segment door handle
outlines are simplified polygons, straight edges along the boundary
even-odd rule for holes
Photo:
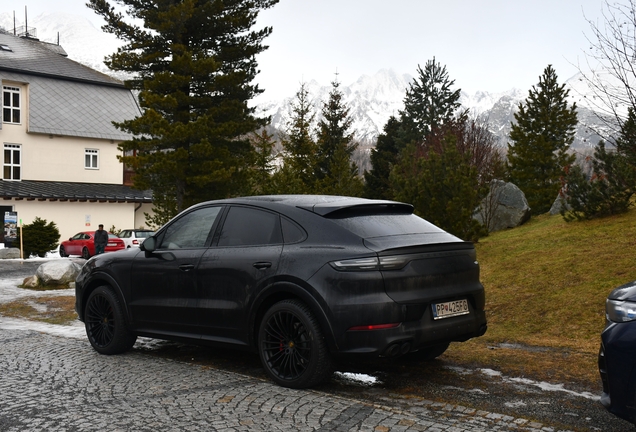
[[[180,270],[186,272],[194,269],[194,265],[190,264],[182,264],[184,265],[180,265],[179,268]]]
[[[273,263],[269,262],[255,262],[253,265],[256,269],[263,270],[271,267]]]

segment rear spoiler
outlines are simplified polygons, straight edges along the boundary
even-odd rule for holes
[[[373,200],[352,198],[345,200],[319,203],[312,205],[299,205],[297,207],[325,217],[329,216],[334,217],[340,216],[343,213],[347,213],[351,212],[362,213],[380,214],[385,213],[396,213],[409,214],[413,213],[413,206],[409,204],[399,202],[384,200]]]

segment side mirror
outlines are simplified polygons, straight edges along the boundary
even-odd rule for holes
[[[151,253],[156,249],[156,238],[154,237],[150,237],[146,239],[145,239],[143,243],[140,245],[140,249],[146,252]]]
[[[69,241],[72,241],[72,238],[69,238]]]

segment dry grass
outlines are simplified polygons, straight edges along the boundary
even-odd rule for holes
[[[515,376],[527,376],[548,381],[571,381],[593,386],[599,382],[596,359],[600,342],[600,334],[605,325],[604,310],[605,299],[611,290],[620,285],[636,279],[636,210],[626,214],[598,220],[566,223],[560,216],[541,216],[518,228],[493,234],[476,245],[482,272],[481,278],[487,293],[487,313],[489,329],[485,336],[462,344],[454,344],[444,357],[450,360],[494,368]]]
[[[77,315],[74,309],[75,300],[75,296],[46,296],[42,297],[27,298],[8,303],[0,304],[0,315],[17,318],[22,318],[54,324],[63,325],[68,325],[73,321],[77,320]]]

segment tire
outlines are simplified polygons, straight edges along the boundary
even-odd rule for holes
[[[410,361],[431,361],[442,355],[449,347],[450,343],[446,343],[428,347],[412,353],[406,354],[403,358]]]
[[[316,320],[306,305],[298,300],[287,300],[274,304],[265,314],[260,324],[258,339],[258,349],[262,364],[268,375],[278,384],[284,387],[297,389],[311,387],[324,381],[332,375],[331,360],[324,338]]]
[[[104,286],[100,286],[91,293],[86,304],[85,315],[84,319],[86,331],[89,341],[94,349],[99,353],[108,355],[121,353],[130,350],[138,337],[132,334],[127,330],[122,306],[119,300],[110,288]]]
[[[86,246],[82,250],[82,255],[81,253],[82,258],[87,259],[91,258],[90,257],[90,254]]]
[[[70,255],[66,254],[66,253],[65,249],[63,245],[60,245],[59,249],[59,253],[60,257],[67,257]]]

